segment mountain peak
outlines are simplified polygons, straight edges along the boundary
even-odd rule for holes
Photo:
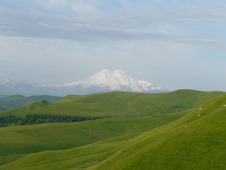
[[[126,73],[124,71],[120,70],[115,70],[114,73],[116,74],[120,74],[125,75]]]
[[[160,87],[154,85],[150,82],[142,80],[137,80],[128,76],[125,72],[121,70],[117,70],[113,71],[106,69],[103,70],[84,80],[73,82],[64,84],[64,87],[72,87],[79,86],[85,89],[93,87],[97,87],[105,89],[121,91],[130,91],[141,92],[160,91],[164,91],[164,89]]]
[[[96,74],[105,74],[111,72],[109,69],[105,69],[101,71]]]
[[[118,70],[112,71],[108,69],[105,69],[95,74],[118,74],[125,75],[126,73],[121,70]]]
[[[41,95],[45,94],[46,95],[63,96],[71,94],[89,94],[102,92],[117,91],[143,92],[164,92],[168,91],[162,88],[163,87],[156,86],[150,82],[142,80],[138,80],[131,77],[127,75],[124,71],[120,70],[115,70],[113,71],[106,69],[103,70],[84,80],[77,81],[68,83],[61,85],[35,84],[31,84],[24,82],[19,82],[6,78],[0,79],[0,91],[3,92],[0,96],[11,95],[18,94],[26,96],[37,95]]]

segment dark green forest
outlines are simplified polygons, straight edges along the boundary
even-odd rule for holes
[[[53,123],[58,123],[75,122],[88,120],[92,120],[99,119],[98,117],[90,117],[72,116],[52,115],[44,114],[43,114],[30,114],[23,117],[19,117],[12,115],[7,116],[3,117],[0,117],[0,127],[12,126],[17,125],[32,125],[36,124]]]

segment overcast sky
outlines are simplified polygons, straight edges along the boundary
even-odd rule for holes
[[[109,1],[105,0],[0,0],[0,78],[7,77],[19,81],[36,82],[58,84],[84,79],[104,69],[114,70],[119,69],[125,71],[129,76],[149,81],[166,89],[173,90],[177,89],[218,90],[226,91],[226,0],[220,0],[113,0]]]

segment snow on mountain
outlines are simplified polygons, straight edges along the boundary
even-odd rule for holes
[[[99,86],[97,87],[103,88],[115,91],[116,90],[120,90],[118,91],[125,89],[125,90],[141,92],[146,91],[164,91],[164,89],[160,87],[154,85],[150,82],[142,80],[137,80],[126,75],[126,73],[120,70],[111,71],[107,69],[106,69],[94,75],[87,79],[79,81],[68,83],[65,84],[61,87],[74,87],[79,86],[83,88],[84,89],[89,88],[95,86]]]
[[[165,92],[168,91],[158,86],[154,85],[150,82],[142,80],[137,80],[126,75],[126,73],[120,70],[111,71],[106,69],[84,80],[72,82],[70,83],[66,83],[62,85],[52,85],[36,83],[35,84],[31,84],[24,82],[19,82],[6,78],[0,79],[0,95],[4,96],[17,94],[26,96],[35,95],[46,95],[63,96],[71,94],[81,94],[79,95],[104,92],[115,91],[121,91],[144,92]]]
[[[11,85],[15,85],[17,83],[15,81],[8,78],[3,78],[1,79],[0,80],[0,85],[3,86]]]

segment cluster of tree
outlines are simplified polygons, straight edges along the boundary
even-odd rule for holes
[[[22,119],[15,116],[9,115],[10,116],[0,117],[0,127],[3,127],[8,125],[15,124],[15,123],[20,121]]]
[[[96,117],[90,117],[72,116],[52,115],[40,114],[39,114],[29,114],[31,115],[27,115],[24,117],[18,117],[11,115],[3,117],[0,117],[0,127],[3,127],[11,125],[31,125],[35,124],[52,123],[56,123],[71,122],[75,122],[88,120],[92,120],[99,119]]]

